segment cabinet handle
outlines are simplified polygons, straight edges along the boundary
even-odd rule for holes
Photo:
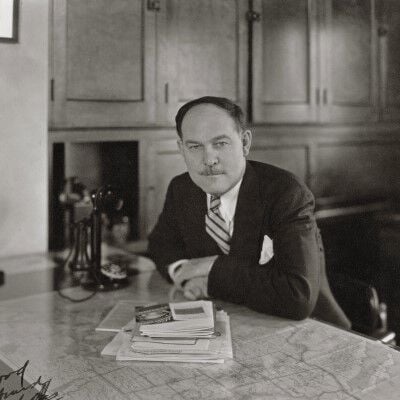
[[[164,90],[164,99],[165,103],[168,103],[169,101],[169,83],[165,83]]]
[[[387,25],[382,25],[378,27],[378,35],[379,37],[383,37],[387,36],[389,30]]]
[[[50,82],[50,100],[53,101],[54,101],[54,97],[55,83],[54,79],[51,79]]]
[[[317,87],[315,91],[316,93],[316,104],[319,105],[320,101],[320,89],[318,88]]]
[[[253,10],[250,10],[246,12],[246,17],[249,22],[259,22],[261,19],[261,15],[260,13]]]
[[[326,105],[327,105],[328,101],[327,90],[325,87],[323,90],[323,104]]]
[[[148,0],[147,3],[147,9],[150,11],[156,11],[156,12],[160,11],[161,7],[160,4],[160,0]]]

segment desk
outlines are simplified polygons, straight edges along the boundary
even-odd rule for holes
[[[94,331],[97,325],[118,300],[126,299],[135,300],[140,304],[168,300],[169,287],[154,270],[135,276],[130,287],[120,291],[100,293],[85,303],[72,303],[59,297],[56,292],[42,293],[0,302],[0,355],[20,368],[28,359],[27,373],[32,381],[40,375],[45,379],[51,378],[50,392],[58,391],[65,400],[106,399],[163,399],[271,399],[275,400],[294,399],[344,400],[351,399],[399,399],[400,387],[400,352],[379,343],[314,320],[294,321],[263,315],[233,304],[217,302],[230,314],[234,353],[234,359],[222,364],[189,364],[167,363],[123,362],[101,358],[100,351],[112,339],[113,333]],[[77,287],[66,289],[71,296],[82,296],[88,293]]]

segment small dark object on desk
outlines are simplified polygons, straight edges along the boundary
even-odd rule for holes
[[[81,285],[84,289],[94,291],[110,291],[114,290],[121,289],[129,285],[129,280],[126,275],[125,278],[112,278],[108,276],[101,272],[94,275],[89,276],[89,279],[85,279],[81,281]]]
[[[101,266],[100,271],[93,270],[89,275],[89,279],[81,281],[82,287],[89,290],[93,290],[108,291],[123,288],[129,285],[128,275],[125,267],[116,264],[110,263]]]
[[[137,275],[140,271],[132,266],[132,265],[137,258],[137,256],[133,254],[115,254],[107,256],[107,260],[111,263],[116,264],[120,266],[125,269],[128,277],[131,276]]]

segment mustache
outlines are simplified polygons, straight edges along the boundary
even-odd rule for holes
[[[223,171],[219,169],[217,169],[207,168],[200,172],[200,175],[205,176],[210,176],[223,174]]]

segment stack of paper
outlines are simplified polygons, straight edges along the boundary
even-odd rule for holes
[[[215,312],[211,301],[196,301],[192,302],[172,303],[148,307],[136,307],[136,325],[132,332],[120,332],[104,349],[101,355],[115,355],[117,360],[165,361],[190,362],[206,362],[223,363],[226,358],[232,358],[232,346],[229,317],[223,310]]]
[[[140,307],[136,309],[136,320],[139,325],[139,331],[141,336],[172,338],[205,338],[214,336],[215,324],[213,305],[211,301],[191,301],[193,302],[170,303],[159,306],[145,307]]]

